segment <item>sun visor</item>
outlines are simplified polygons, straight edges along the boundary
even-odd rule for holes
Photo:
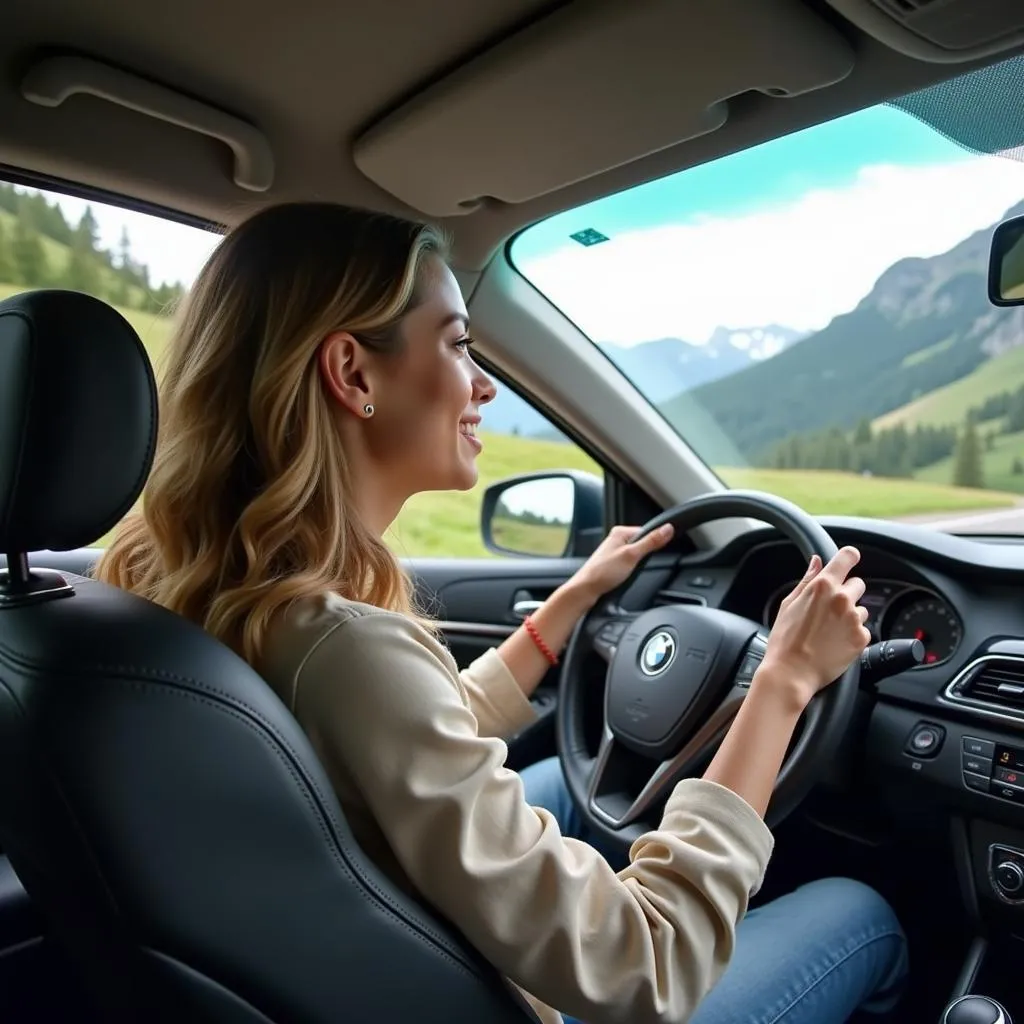
[[[571,4],[485,52],[390,113],[355,141],[353,157],[361,173],[402,201],[432,218],[469,213],[485,200],[520,203],[722,127],[729,116],[729,99],[754,91],[784,99],[831,85],[845,78],[853,68],[854,53],[842,34],[796,0],[616,0]]]

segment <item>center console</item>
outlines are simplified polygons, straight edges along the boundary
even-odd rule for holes
[[[949,708],[928,716],[910,707],[878,702],[873,710],[868,732],[869,763],[885,782],[874,790],[893,812],[913,820],[916,814],[947,822],[961,901],[975,935],[941,1021],[945,1024],[1024,1024],[1024,756],[1024,722],[1012,716]],[[940,899],[958,899],[955,890],[935,894]]]

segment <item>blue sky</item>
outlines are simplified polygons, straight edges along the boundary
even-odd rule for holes
[[[731,215],[796,199],[812,188],[841,188],[852,184],[859,168],[876,164],[923,165],[971,160],[971,155],[916,119],[890,107],[880,106],[758,146],[731,156],[568,211],[531,228],[515,242],[515,260],[527,262],[561,245],[568,236],[590,226],[609,236],[625,231],[656,227],[668,221],[685,221],[697,216]]]
[[[777,324],[812,331],[856,305],[888,265],[905,256],[933,256],[994,221],[1024,196],[1024,165],[1005,158],[970,154],[903,111],[880,105],[555,216],[521,234],[511,252],[517,267],[592,338],[627,345],[670,335],[703,344],[717,326],[740,328]],[[571,240],[570,234],[590,227],[608,236],[611,241],[586,248]]]

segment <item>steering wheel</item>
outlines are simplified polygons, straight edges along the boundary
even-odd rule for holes
[[[606,841],[627,845],[657,823],[652,811],[677,783],[711,755],[743,702],[767,644],[767,633],[761,623],[728,612],[696,605],[668,604],[637,613],[624,610],[619,602],[643,567],[642,562],[629,579],[601,602],[577,625],[565,653],[556,723],[558,751],[570,793],[588,828]],[[838,680],[817,694],[804,713],[802,730],[789,752],[778,777],[765,819],[770,826],[778,823],[801,802],[835,754],[849,724],[858,694],[860,665],[856,658]],[[753,491],[711,492],[662,513],[642,527],[636,539],[670,522],[678,533],[721,518],[748,517],[769,523],[795,544],[806,562],[816,553],[827,563],[838,549],[822,526],[795,504],[770,494]],[[607,665],[602,731],[596,758],[588,749],[585,721],[586,690],[593,682],[589,654],[597,653]]]

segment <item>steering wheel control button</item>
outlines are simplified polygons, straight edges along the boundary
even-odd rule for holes
[[[989,759],[993,759],[995,752],[995,743],[992,741],[966,736],[963,739],[963,752]]]
[[[749,650],[744,656],[735,678],[735,685],[742,687],[749,687],[752,682],[753,676],[763,659],[763,655]]]
[[[941,748],[945,735],[944,727],[929,723],[918,723],[914,728],[908,738],[904,748],[904,753],[917,758],[930,758],[935,756]]]
[[[963,772],[963,781],[966,787],[973,790],[981,792],[988,793],[990,789],[990,780],[987,776],[974,774],[969,772]]]
[[[613,644],[617,643],[621,638],[627,627],[628,623],[624,621],[608,622],[598,631],[598,637],[605,642]]]
[[[993,773],[993,766],[991,760],[967,754],[962,755],[962,765],[963,771],[983,775],[987,777],[991,777]]]
[[[715,581],[713,577],[705,575],[695,575],[690,577],[686,581],[687,585],[699,589],[709,589],[715,586]]]

